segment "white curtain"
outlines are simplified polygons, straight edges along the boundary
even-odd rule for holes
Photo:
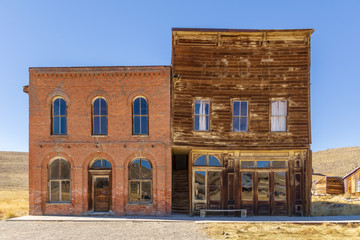
[[[207,127],[207,115],[205,109],[207,104],[209,104],[209,101],[203,100],[199,100],[198,102],[200,103],[199,116],[200,114],[199,119],[199,130],[208,130]]]
[[[271,110],[272,108],[271,121],[271,131],[286,131],[286,126],[287,106],[287,101],[283,100],[284,101],[272,101]]]

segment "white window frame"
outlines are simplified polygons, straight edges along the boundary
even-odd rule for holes
[[[271,120],[270,118],[271,126],[271,132],[286,132],[287,130],[287,119],[288,105],[288,101],[285,99],[272,99],[271,102]],[[280,106],[280,102],[281,103],[285,104],[285,111],[281,112]],[[278,107],[278,109],[275,109],[273,105],[277,103]],[[281,125],[281,119],[283,123]]]

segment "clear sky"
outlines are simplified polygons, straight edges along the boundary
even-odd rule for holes
[[[22,86],[28,85],[28,67],[35,67],[156,65],[170,65],[171,53],[171,27],[209,28],[270,29],[315,28],[311,40],[311,56],[312,147],[313,151],[350,146],[360,146],[360,81],[359,77],[360,49],[360,1],[303,0],[263,1],[238,0],[206,1],[187,0],[175,1],[108,1],[71,1],[67,0],[57,1],[0,0],[0,107],[1,111],[0,122],[0,151],[28,151],[28,95],[22,92]]]

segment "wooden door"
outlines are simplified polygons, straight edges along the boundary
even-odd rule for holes
[[[271,198],[272,193],[270,187],[270,172],[258,172],[257,175],[257,195],[257,214],[260,215],[271,215]]]
[[[94,211],[100,212],[104,212],[109,211],[110,190],[109,183],[109,178],[107,177],[96,177],[94,183]]]
[[[287,173],[285,172],[274,172],[272,175],[272,182],[273,184],[271,197],[272,195],[272,214],[275,215],[287,215],[288,211],[287,210]]]

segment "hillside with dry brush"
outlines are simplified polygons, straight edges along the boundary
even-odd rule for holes
[[[326,175],[335,176],[339,176],[343,177],[354,169],[360,166],[360,147],[348,147],[344,148],[329,149],[323,151],[313,152],[313,167],[314,173],[320,173]]]

